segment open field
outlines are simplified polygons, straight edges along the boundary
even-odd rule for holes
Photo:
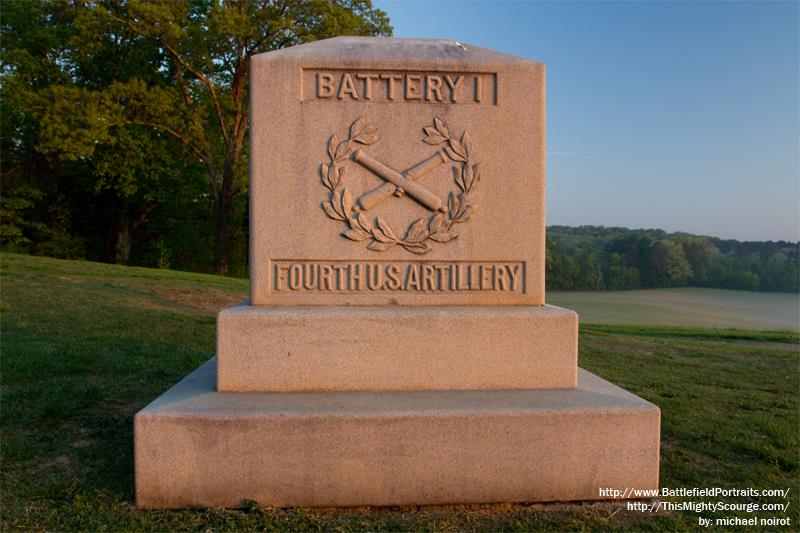
[[[388,530],[486,531],[569,530],[676,530],[697,529],[697,512],[632,512],[617,503],[574,505],[511,505],[329,510],[274,510],[252,505],[243,510],[138,511],[133,505],[132,415],[214,354],[214,311],[246,297],[247,281],[211,276],[0,254],[0,319],[2,350],[0,448],[2,455],[0,526],[3,530],[317,530],[321,531]],[[800,334],[789,332],[693,329],[680,327],[585,325],[581,331],[580,365],[662,407],[662,487],[790,488],[788,516],[795,526],[800,518]],[[699,517],[753,516],[740,510]],[[666,497],[666,502],[709,501],[699,498]],[[774,498],[744,499],[767,504],[788,501]],[[771,511],[756,517],[785,516]]]
[[[547,303],[577,310],[584,324],[651,324],[714,328],[733,328],[800,331],[800,295],[788,293],[768,293],[702,288],[674,288],[626,291],[590,292],[547,292]]]

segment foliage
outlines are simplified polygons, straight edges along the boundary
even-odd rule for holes
[[[620,503],[571,505],[514,505],[328,510],[248,508],[242,510],[192,509],[169,511],[137,510],[133,504],[132,415],[214,354],[214,312],[247,296],[247,282],[223,277],[5,254],[0,254],[3,371],[0,376],[3,509],[0,527],[4,530],[97,531],[259,530],[280,531],[619,531],[683,531],[697,529],[697,513],[690,511],[652,514],[628,510]],[[797,335],[743,331],[593,325],[581,328],[580,365],[656,404],[662,412],[661,486],[669,487],[717,487],[790,488],[788,513],[795,524],[800,517],[800,395],[800,362],[796,348]],[[724,512],[716,516],[753,517],[745,512]],[[678,503],[687,499],[664,498]]]
[[[611,290],[691,286],[777,292],[798,292],[800,277],[800,242],[743,242],[679,233],[669,234],[661,230],[636,230],[595,226],[568,227],[551,225],[548,229],[547,250],[547,288],[555,290]]]
[[[26,237],[25,233],[29,234],[46,229],[46,225],[30,220],[29,211],[33,208],[35,201],[39,200],[42,195],[40,191],[33,188],[21,186],[5,192],[0,200],[0,243],[6,249],[14,251],[27,252],[32,241]]]
[[[84,257],[86,244],[82,238],[71,235],[66,229],[69,225],[69,213],[64,207],[63,198],[58,198],[52,205],[48,206],[47,217],[51,224],[39,223],[32,214],[37,203],[43,196],[40,190],[33,187],[22,185],[9,190],[5,190],[0,201],[0,244],[5,250],[43,255],[60,258],[75,259]]]
[[[150,263],[154,246],[173,255],[169,263],[177,267],[239,273],[246,271],[248,164],[248,84],[250,59],[254,54],[337,35],[391,35],[388,17],[368,0],[278,0],[257,2],[253,0],[176,0],[164,3],[139,0],[9,0],[3,4],[2,33],[2,138],[4,187],[26,185],[42,192],[37,204],[51,206],[59,201],[69,210],[70,233],[89,242],[87,257],[112,262]],[[188,209],[180,214],[169,207],[177,204]],[[18,239],[34,240],[23,230]],[[30,223],[49,223],[41,217]]]

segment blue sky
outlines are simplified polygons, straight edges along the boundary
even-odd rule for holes
[[[800,240],[800,2],[422,2],[378,0],[376,5],[388,12],[397,37],[449,38],[544,62],[547,67],[548,224],[597,225],[656,228],[747,240]]]

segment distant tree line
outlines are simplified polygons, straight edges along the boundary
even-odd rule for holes
[[[569,227],[565,226],[550,226],[547,233],[546,282],[549,290],[615,290],[690,286],[776,292],[798,292],[800,243],[783,241],[744,242],[680,233],[670,233],[660,230],[633,230],[625,228],[594,226]]]

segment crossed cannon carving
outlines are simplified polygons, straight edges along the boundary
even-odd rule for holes
[[[402,173],[398,172],[360,150],[355,150],[352,156],[354,161],[383,179],[385,183],[359,197],[354,208],[358,211],[366,211],[375,207],[393,195],[400,197],[406,194],[431,211],[446,211],[445,205],[437,195],[416,181],[437,167],[449,160],[444,150],[440,150],[406,170]]]

